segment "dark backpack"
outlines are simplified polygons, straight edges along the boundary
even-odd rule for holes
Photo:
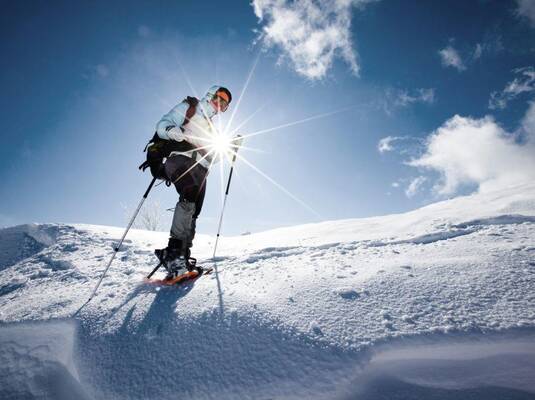
[[[146,145],[144,150],[147,154],[146,161],[139,166],[140,170],[145,171],[145,169],[150,168],[151,174],[156,178],[165,180],[169,179],[165,172],[164,159],[168,157],[172,151],[185,152],[193,149],[195,147],[185,140],[180,142],[160,138],[156,132],[152,138]],[[183,131],[185,126],[195,114],[199,101],[197,98],[188,96],[183,102],[187,102],[189,106],[185,115],[184,121],[179,128]],[[172,128],[171,125],[168,129]]]

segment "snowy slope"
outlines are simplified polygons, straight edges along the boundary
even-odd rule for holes
[[[303,225],[244,236],[221,238],[215,273],[179,288],[159,288],[143,284],[142,279],[154,266],[153,248],[165,246],[168,234],[132,230],[93,301],[73,317],[89,295],[123,229],[88,225],[26,225],[0,230],[0,377],[1,398],[35,398],[44,393],[51,398],[73,398],[63,393],[77,393],[78,398],[112,399],[177,398],[227,399],[240,398],[389,398],[388,391],[418,393],[424,398],[446,394],[480,387],[497,386],[489,392],[475,392],[482,398],[492,398],[506,390],[510,398],[534,398],[535,386],[528,377],[535,372],[535,187],[532,183],[486,194],[479,194],[441,202],[405,214]],[[211,264],[213,237],[198,235],[193,249],[201,264]],[[469,365],[480,371],[478,379],[457,375]],[[506,368],[510,375],[496,378],[496,370],[486,370],[490,364]],[[431,354],[445,354],[441,362],[425,356],[424,346],[431,346]],[[73,344],[59,352],[52,337]],[[427,363],[406,364],[416,354]],[[378,396],[377,381],[387,391],[385,397]],[[436,368],[443,372],[442,378],[426,373]],[[378,369],[390,377],[377,380]],[[464,348],[455,358],[451,349]],[[398,356],[405,345],[405,357]]]

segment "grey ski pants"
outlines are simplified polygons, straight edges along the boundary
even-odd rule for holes
[[[172,238],[180,239],[186,247],[191,247],[196,228],[196,220],[201,211],[205,194],[206,180],[209,170],[198,164],[194,166],[195,161],[187,156],[179,155],[174,155],[166,159],[165,166],[165,170],[168,177],[174,185],[179,195],[179,200],[176,205],[173,218],[170,234]]]

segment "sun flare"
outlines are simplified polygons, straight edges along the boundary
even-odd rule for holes
[[[266,106],[267,102],[262,105],[235,127],[232,127],[235,115],[237,114],[243,97],[253,76],[261,54],[259,53],[253,64],[245,81],[235,106],[234,106],[229,120],[224,126],[219,118],[217,128],[210,120],[210,131],[206,132],[209,138],[196,138],[205,142],[205,145],[197,149],[207,151],[203,158],[211,158],[210,167],[219,160],[219,165],[221,185],[221,192],[222,198],[224,197],[223,172],[225,165],[232,165],[236,159],[242,162],[268,181],[292,199],[298,203],[317,217],[321,217],[314,209],[298,198],[280,184],[259,169],[244,157],[241,150],[259,151],[259,150],[243,146],[244,139],[277,131],[281,129],[305,123],[313,120],[327,117],[353,109],[354,106],[345,107],[340,109],[314,115],[301,119],[275,126],[245,133],[240,130],[258,113]],[[198,97],[197,93],[185,71],[177,60],[185,80],[194,94]],[[198,161],[194,164],[196,165],[201,161]]]
[[[223,158],[228,154],[232,152],[233,148],[232,138],[226,134],[220,133],[221,134],[216,134],[212,137],[208,147],[215,152],[218,157]]]

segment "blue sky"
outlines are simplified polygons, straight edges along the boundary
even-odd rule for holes
[[[530,0],[432,2],[399,0],[330,2],[258,0],[254,2],[133,1],[129,2],[5,2],[1,19],[0,119],[3,144],[0,151],[0,225],[40,222],[90,223],[122,226],[151,179],[137,170],[144,157],[142,150],[160,117],[187,95],[200,95],[215,82],[230,87],[235,99],[221,121],[227,124],[252,68],[256,66],[233,120],[233,127],[258,111],[239,132],[246,134],[327,113],[333,114],[250,137],[242,156],[272,181],[241,160],[237,163],[224,223],[225,234],[236,234],[316,221],[371,216],[406,211],[444,198],[514,184],[534,178],[535,108],[532,104],[535,87],[535,2]],[[221,204],[221,179],[219,167],[210,174],[207,196],[198,227],[201,233],[215,233]],[[160,184],[149,197],[166,209],[176,204],[175,190]],[[163,226],[170,224],[172,213],[165,212]]]

